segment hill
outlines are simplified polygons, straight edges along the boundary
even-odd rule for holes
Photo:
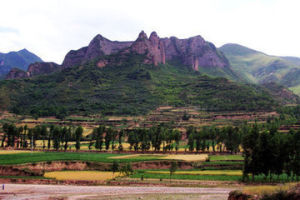
[[[236,44],[226,44],[218,49],[223,52],[229,60],[232,66],[233,70],[241,76],[245,80],[252,83],[257,83],[262,84],[266,83],[275,82],[283,85],[287,87],[297,94],[300,95],[300,58],[292,57],[283,57],[271,56],[261,52]]]
[[[137,115],[144,114],[160,105],[172,105],[176,106],[193,105],[205,110],[222,110],[226,111],[235,110],[270,110],[275,108],[280,103],[272,99],[268,92],[259,87],[251,85],[244,85],[233,82],[223,78],[212,78],[184,67],[171,65],[167,63],[156,66],[148,64],[141,64],[145,57],[144,55],[131,55],[122,65],[116,66],[112,65],[102,68],[97,67],[95,62],[91,62],[82,66],[67,68],[49,75],[39,76],[28,79],[12,80],[0,81],[0,104],[3,109],[7,109],[19,114],[29,114],[38,116],[57,115],[101,113],[105,115]]]
[[[0,77],[5,77],[12,68],[16,68],[26,71],[28,67],[31,63],[38,62],[42,62],[41,58],[30,52],[26,49],[25,49],[15,52],[4,53],[0,53]]]

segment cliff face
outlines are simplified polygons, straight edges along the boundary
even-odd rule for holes
[[[27,72],[24,71],[16,68],[14,68],[7,74],[6,79],[15,79],[26,78],[38,75],[47,74],[51,73],[59,69],[60,69],[60,65],[57,64],[52,62],[36,62],[34,63],[29,65]]]
[[[27,78],[28,76],[26,72],[17,68],[12,68],[6,76],[6,79],[14,79]]]
[[[106,55],[108,55],[116,53],[125,48],[127,48],[133,43],[131,42],[125,42],[111,41],[105,38],[99,34],[95,37],[94,38],[87,47],[84,47],[78,50],[72,50],[66,55],[62,65],[64,68],[82,64],[96,58]]]
[[[166,56],[166,60],[180,59],[183,64],[191,67],[198,72],[199,67],[218,67],[220,68],[229,67],[229,63],[227,59],[221,53],[217,51],[216,47],[211,43],[207,42],[200,36],[196,36],[186,39],[179,39],[175,37],[168,38],[162,39],[165,47]]]
[[[132,53],[145,55],[144,64],[152,64],[156,66],[159,64],[165,64],[166,61],[179,60],[181,64],[190,67],[198,72],[199,67],[203,67],[210,68],[208,67],[225,68],[230,66],[228,61],[224,55],[216,49],[214,45],[204,40],[201,36],[197,36],[186,39],[179,39],[175,37],[167,38],[160,38],[156,32],[152,32],[149,39],[146,34],[142,31],[135,42],[123,42],[111,41],[98,34],[90,43],[89,46],[80,49],[76,51],[72,50],[66,56],[62,65],[64,67],[69,67],[82,64],[93,59],[98,58],[98,67],[104,67],[109,61],[100,58],[101,56],[110,55],[115,53],[119,53],[124,56],[125,54]]]
[[[31,64],[28,68],[27,73],[29,77],[44,74],[48,74],[53,72],[59,69],[60,67],[61,66],[57,64],[52,62],[38,62]]]
[[[165,64],[165,50],[164,45],[162,41],[158,36],[156,32],[152,32],[149,39],[148,38],[146,34],[142,31],[137,39],[132,45],[129,50],[134,53],[141,54],[145,54],[146,56],[145,60],[144,61],[145,64],[152,64],[156,66],[161,63],[161,64]]]

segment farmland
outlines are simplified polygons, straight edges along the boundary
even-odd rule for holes
[[[139,156],[122,159],[114,159],[115,156],[120,156],[120,154],[100,153],[99,154],[95,153],[86,153],[58,152],[37,152],[29,153],[19,152],[21,153],[7,154],[2,154],[0,158],[0,165],[11,165],[29,163],[43,162],[52,161],[78,161],[99,162],[110,163],[116,160],[119,162],[135,162],[151,160],[157,160],[161,158],[158,156]]]
[[[243,112],[221,113],[206,112],[192,108],[174,108],[166,105],[144,116],[132,117],[105,116],[70,116],[62,120],[50,117],[36,119],[18,116],[7,113],[2,116],[1,120],[0,137],[3,147],[0,151],[0,179],[8,183],[49,184],[104,185],[147,185],[198,187],[227,187],[240,190],[244,193],[255,193],[256,189],[250,184],[263,184],[266,190],[274,193],[276,187],[268,186],[272,184],[287,183],[282,189],[290,188],[290,182],[297,184],[297,168],[288,166],[297,166],[295,151],[285,151],[297,147],[288,145],[297,140],[298,126],[294,118],[285,114],[286,119],[278,120],[279,114],[275,112],[263,113],[247,113]],[[261,170],[257,172],[245,167],[246,159],[254,160],[251,153],[255,147],[262,157],[254,161],[257,165],[264,166],[268,174]],[[285,155],[279,153],[274,155],[271,151],[278,152],[284,151],[290,157],[283,157],[284,165],[267,165],[268,158],[263,158],[263,154],[272,156],[273,160],[279,159],[278,155]],[[252,143],[257,145],[250,145],[244,142],[247,137],[257,139]],[[280,173],[275,172],[273,166],[278,166]],[[176,164],[175,171],[171,173],[172,164]],[[266,137],[265,131],[271,134],[272,138]],[[245,155],[245,145],[249,145],[246,149],[250,154]],[[269,152],[265,154],[262,150]],[[267,147],[266,151],[263,147]]]
[[[49,178],[53,178],[57,180],[90,180],[95,181],[93,180],[99,181],[103,181],[115,178],[116,177],[122,176],[122,174],[118,173],[109,172],[93,171],[55,171],[53,172],[46,172],[44,175],[44,177]]]

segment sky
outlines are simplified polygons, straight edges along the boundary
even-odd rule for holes
[[[35,0],[0,0],[0,52],[5,53],[25,48],[41,57],[45,61],[53,61],[60,64],[68,51],[87,46],[95,35],[100,34],[111,40],[130,41],[137,39],[139,31],[144,30],[149,36],[152,31],[156,31],[160,37],[166,37],[175,36],[179,38],[186,38],[200,34],[206,40],[212,42],[218,47],[227,43],[237,43],[266,53],[271,55],[300,57],[300,27],[299,23],[300,15],[300,0],[152,0],[148,1],[144,0]]]

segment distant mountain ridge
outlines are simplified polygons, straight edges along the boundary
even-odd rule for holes
[[[261,52],[243,46],[238,44],[226,44],[218,49],[223,52],[228,59],[234,71],[240,75],[243,79],[251,83],[257,83],[262,84],[266,83],[275,82],[283,85],[289,88],[294,92],[300,96],[300,58],[294,57],[287,57],[271,56]]]
[[[36,55],[32,53],[26,49],[22,49],[22,50],[14,52],[14,51],[7,53],[0,53],[0,76],[5,76],[12,68],[16,68],[26,71],[28,67],[31,63],[38,62],[42,62],[42,59]]]

